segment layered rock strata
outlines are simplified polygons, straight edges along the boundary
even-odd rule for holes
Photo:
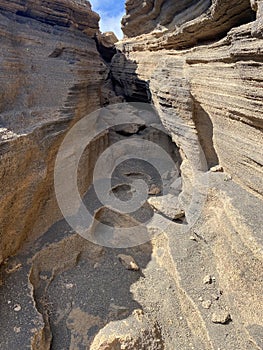
[[[260,26],[261,17],[260,10],[261,2],[258,3],[258,20],[243,25],[237,26],[243,21],[244,13],[248,13],[247,21],[251,16],[251,9],[249,1],[239,1],[235,4],[222,1],[213,1],[208,11],[221,18],[223,12],[229,19],[230,13],[236,13],[233,17],[234,23],[227,25],[228,21],[224,20],[224,25],[218,25],[217,29],[223,36],[225,31],[231,29],[222,40],[214,40],[211,44],[195,45],[195,41],[189,40],[184,31],[189,25],[202,25],[203,40],[209,40],[210,26],[203,18],[198,16],[193,20],[188,20],[183,24],[178,24],[178,31],[170,30],[160,36],[156,51],[152,51],[152,46],[156,39],[152,37],[154,32],[142,36],[127,38],[117,45],[122,52],[113,58],[112,65],[113,78],[123,87],[124,94],[133,97],[139,90],[136,85],[140,85],[142,81],[149,85],[154,103],[160,113],[163,123],[171,133],[174,139],[182,148],[185,153],[198,152],[198,143],[200,143],[205,154],[208,168],[218,163],[238,182],[256,195],[262,195],[262,185],[261,181],[262,173],[261,134],[263,125],[262,118],[262,39],[254,36],[254,28]],[[129,10],[132,5],[139,11],[141,5],[128,1],[126,5],[128,10],[128,14],[125,20],[126,26],[136,29],[138,16],[133,20],[133,10]],[[172,32],[176,42],[182,35],[190,49],[180,50],[175,41],[171,46],[171,50],[167,50],[166,39]],[[197,31],[193,26],[191,38],[196,35]],[[157,11],[158,15],[162,15],[162,7]],[[186,1],[185,6],[191,12]]]
[[[53,170],[56,153],[64,134],[71,125],[86,114],[109,102],[114,95],[107,85],[108,69],[98,52],[94,36],[98,31],[99,16],[92,11],[89,3],[85,1],[76,1],[63,0],[59,1],[1,1],[0,8],[1,53],[0,96],[0,150],[1,158],[0,175],[1,179],[0,190],[1,196],[0,221],[1,233],[0,262],[16,251],[27,237],[43,232],[60,216],[53,190]]]
[[[1,22],[3,57],[3,74],[1,106],[2,137],[1,146],[1,193],[4,204],[1,208],[2,229],[1,234],[2,260],[15,252],[26,238],[41,234],[49,227],[45,235],[27,245],[23,251],[3,264],[0,273],[3,331],[2,348],[22,347],[35,349],[88,348],[96,350],[130,349],[147,350],[203,349],[258,350],[262,348],[262,278],[263,274],[262,243],[262,116],[263,109],[262,58],[262,1],[235,0],[230,3],[224,0],[146,1],[128,0],[126,4],[127,14],[123,21],[125,39],[117,44],[118,53],[112,58],[110,75],[106,64],[115,52],[113,37],[101,36],[97,31],[98,16],[92,13],[86,1],[61,1],[42,6],[43,2],[1,2]],[[60,215],[53,191],[53,166],[58,147],[67,129],[91,110],[124,99],[131,101],[151,102],[155,105],[165,129],[180,149],[180,174],[182,178],[182,192],[172,182],[170,194],[163,196],[158,183],[150,183],[149,194],[154,197],[145,208],[164,216],[169,223],[150,243],[122,251],[95,246],[76,235],[64,220],[51,225]],[[168,150],[173,147],[170,139],[141,123],[120,126],[96,138],[82,157],[79,169],[79,190],[84,193],[91,181],[91,170],[101,152],[116,140],[134,137],[155,141]],[[131,225],[129,216],[123,219],[105,210],[101,218],[110,224]],[[140,271],[126,270],[118,260],[119,253],[135,259]],[[125,198],[131,191],[124,186],[116,185],[112,191],[120,198]],[[151,178],[146,174],[138,172],[128,175]],[[198,179],[206,179],[200,189]],[[185,231],[188,223],[193,224]]]
[[[126,3],[127,14],[122,21],[124,34],[129,38],[135,38],[136,43],[133,49],[142,51],[145,46],[151,50],[183,48],[198,44],[203,41],[214,40],[223,36],[233,27],[252,20],[254,15],[251,9],[249,0],[235,0],[230,3],[224,0],[186,0],[178,2],[159,0],[149,1],[144,2],[128,1]],[[145,40],[144,34],[148,34],[147,40]]]
[[[123,21],[123,29],[126,36],[117,46],[120,52],[112,59],[112,73],[117,89],[130,98],[140,93],[141,81],[146,85],[163,124],[180,149],[183,161],[181,167],[183,182],[183,192],[179,197],[180,206],[185,210],[187,220],[192,220],[191,204],[197,184],[194,179],[198,173],[209,174],[208,196],[198,221],[187,238],[196,243],[182,256],[184,238],[172,232],[167,232],[175,280],[180,284],[184,296],[179,303],[184,310],[188,302],[193,308],[191,314],[185,315],[189,328],[195,333],[192,348],[213,349],[260,349],[262,336],[261,303],[263,266],[262,261],[262,219],[258,215],[262,209],[262,157],[263,101],[262,1],[240,1],[230,2],[216,1],[146,2],[126,1],[127,14]],[[196,291],[202,283],[198,278],[210,275],[211,281],[203,290],[205,297]],[[184,348],[180,343],[181,334],[173,339],[174,343],[166,342],[167,349]],[[211,283],[224,297],[224,302],[218,294],[205,295]],[[108,334],[109,327],[101,336],[105,343],[115,344]],[[126,332],[121,340],[125,343]],[[204,246],[199,251],[201,240]],[[212,268],[214,275],[208,273]],[[188,263],[191,268],[186,272]]]

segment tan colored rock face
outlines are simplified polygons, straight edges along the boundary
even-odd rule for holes
[[[8,13],[14,13],[27,18],[31,18],[46,24],[62,26],[67,28],[72,27],[83,31],[90,36],[94,35],[99,29],[98,23],[99,19],[99,15],[92,11],[91,12],[91,7],[89,2],[85,0],[56,0],[43,2],[42,0],[35,0],[37,1],[29,0],[24,1],[22,0],[3,0],[1,3],[1,11]]]
[[[0,122],[1,122],[0,137],[0,191],[1,195],[0,220],[1,234],[0,261],[15,252],[25,238],[35,233],[42,232],[60,216],[53,190],[53,169],[56,152],[65,132],[72,123],[91,111],[100,107],[103,98],[101,90],[107,76],[108,72],[98,53],[95,42],[91,37],[98,29],[98,15],[91,11],[89,3],[76,1],[52,1],[45,3],[41,1],[2,1],[0,15],[1,44]]]
[[[118,39],[114,33],[115,32],[105,32],[100,35],[100,39],[102,43],[105,47],[113,47],[116,42],[118,42]]]
[[[196,1],[190,0],[175,1],[169,0],[168,1],[162,0],[154,0],[138,1],[128,0],[126,3],[127,14],[122,21],[124,34],[128,37],[133,37],[148,33],[154,30],[161,32],[163,30],[172,29],[176,25],[181,25],[199,16],[209,8],[211,1],[207,0]]]
[[[140,92],[139,85],[149,83],[149,89],[152,99],[160,114],[163,123],[172,133],[174,139],[184,152],[198,158],[198,143],[200,143],[206,157],[208,168],[219,164],[238,182],[256,195],[262,193],[261,173],[262,155],[262,87],[262,40],[253,38],[251,31],[257,21],[231,30],[225,38],[210,44],[205,44],[186,50],[179,50],[176,41],[171,46],[171,50],[164,50],[166,40],[172,31],[160,36],[156,52],[152,50],[152,45],[158,42],[149,34],[131,39],[126,39],[117,45],[123,51],[123,55],[119,54],[114,57],[112,63],[113,76],[119,86],[123,86],[123,93],[129,97],[138,96]],[[215,4],[211,9],[214,17],[221,16],[223,9]],[[204,27],[202,33],[209,29],[210,25],[206,24],[198,17],[195,21]],[[187,44],[192,45],[192,41],[182,31],[180,32]],[[233,12],[238,11],[238,7],[233,6]],[[193,36],[197,33],[194,29]],[[237,21],[242,21],[240,17]]]
[[[0,223],[0,262],[19,248],[27,237],[45,234],[28,244],[27,248],[5,262],[0,269],[1,306],[2,311],[0,348],[53,349],[87,347],[92,349],[167,350],[183,349],[212,350],[257,350],[262,348],[262,281],[263,271],[262,248],[262,90],[262,1],[251,1],[257,16],[253,16],[249,0],[179,1],[159,0],[151,1],[131,0],[126,3],[128,13],[124,21],[127,39],[117,44],[120,51],[111,62],[112,83],[107,77],[109,72],[103,61],[112,57],[114,36],[102,42],[91,39],[97,32],[98,16],[93,14],[88,3],[84,1],[18,1],[1,1],[0,10],[1,51],[0,117],[1,125],[0,160],[1,192]],[[111,142],[132,137],[152,140],[180,159],[178,172],[167,171],[170,189],[169,194],[164,193],[159,183],[152,181],[150,174],[132,164],[124,172],[128,176],[147,181],[153,209],[169,221],[170,225],[150,242],[132,249],[108,249],[92,244],[72,231],[64,219],[53,224],[60,216],[53,188],[54,162],[58,148],[68,128],[85,115],[103,105],[121,100],[123,96],[130,101],[153,102],[165,128],[179,147],[180,155],[166,134],[146,127],[140,118],[134,116],[133,125],[117,127],[96,138],[80,160],[78,183],[80,193],[85,192],[91,181],[91,171],[98,156]],[[137,222],[129,215],[120,215],[103,207],[94,213],[101,222],[126,227]],[[195,190],[194,174],[205,174],[209,179],[205,201],[200,204],[192,194]],[[191,201],[193,197],[201,207],[198,221],[183,235],[173,221],[185,214],[177,224],[184,228],[191,217]],[[133,188],[122,183],[113,188],[112,193],[121,199],[132,195]],[[101,58],[97,49],[103,54],[108,45],[112,50]],[[144,206],[144,215],[153,211],[150,206]],[[94,225],[94,235],[104,232]]]
[[[127,38],[132,38],[133,50],[143,50],[147,48],[158,51],[162,48],[169,49],[179,49],[195,45],[203,41],[214,40],[223,36],[233,27],[252,20],[254,17],[249,0],[240,1],[236,0],[230,2],[219,0],[189,0],[175,1],[171,0],[137,1],[126,1],[127,14],[123,19],[123,31]],[[144,34],[148,34],[147,40]]]
[[[178,238],[172,229],[168,240],[176,272],[174,277],[187,297],[180,303],[195,339],[199,345],[195,348],[256,349],[262,347],[262,307],[261,303],[263,266],[262,261],[262,220],[258,215],[262,210],[262,184],[263,74],[262,10],[262,1],[254,1],[252,5],[258,16],[252,14],[250,1],[214,1],[199,12],[191,12],[186,2],[187,11],[181,11],[181,18],[172,15],[174,27],[162,24],[161,19],[169,15],[165,10],[164,2],[155,0],[143,2],[126,1],[127,14],[123,21],[126,38],[116,46],[123,52],[114,57],[112,63],[112,73],[118,87],[124,95],[132,98],[140,93],[139,87],[144,82],[163,123],[180,149],[183,160],[181,167],[183,191],[179,198],[188,219],[188,208],[193,190],[193,174],[197,171],[206,171],[214,167],[222,170],[215,173],[209,172],[210,189],[205,207],[198,223],[188,239],[191,243],[184,260],[179,258],[185,236]],[[191,314],[185,308],[189,300],[195,310]],[[203,284],[204,276],[209,276],[209,283]],[[226,345],[223,334],[227,330],[228,340]],[[180,2],[173,1],[174,10]],[[175,349],[171,345],[167,342],[167,349]],[[158,202],[166,199],[158,196]],[[195,328],[198,323],[200,330]],[[206,162],[202,162],[203,155]]]

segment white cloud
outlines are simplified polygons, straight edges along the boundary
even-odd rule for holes
[[[121,13],[117,15],[113,16],[109,16],[109,14],[106,14],[100,13],[101,18],[100,25],[100,30],[103,32],[109,31],[113,31],[119,39],[122,39],[123,35],[121,28],[121,20],[124,15],[124,13]]]
[[[101,18],[100,23],[100,30],[103,32],[109,31],[113,31],[119,39],[122,39],[123,35],[121,28],[121,20],[125,13],[124,6],[124,1],[122,0],[115,0],[115,5],[116,6],[112,5],[114,1],[112,0],[89,0],[92,5],[92,9],[99,14]],[[123,8],[123,10],[120,9]]]
[[[101,5],[101,0],[89,0],[90,4],[91,3],[93,10],[99,9]]]

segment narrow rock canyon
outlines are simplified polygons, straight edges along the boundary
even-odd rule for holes
[[[263,0],[126,0],[126,14],[121,21],[124,37],[120,42],[112,32],[100,33],[98,17],[87,0],[0,0],[1,59],[0,74],[0,302],[0,349],[67,350],[149,350],[263,350],[263,258],[262,215],[263,43]],[[80,148],[83,152],[76,169],[77,187],[85,205],[94,218],[89,229],[91,236],[85,237],[72,227],[70,215],[64,215],[78,210],[73,201],[62,211],[56,179],[56,166],[60,158],[60,177],[64,185],[70,187],[73,180],[67,176],[70,165],[75,163]],[[108,205],[114,197],[123,206],[138,194],[134,184],[147,191],[147,197],[135,211],[119,212],[102,202],[93,180],[96,173],[99,191],[103,192],[107,169],[111,167],[117,155],[123,158],[112,171]],[[81,125],[76,137],[78,144],[68,148],[59,158],[61,148],[77,125]],[[123,233],[123,243],[127,227],[132,233],[135,244],[118,244],[114,231]],[[135,156],[127,158],[125,152],[129,144]],[[95,137],[84,147],[90,133]],[[98,169],[98,160],[103,157],[104,163]],[[105,236],[105,225],[110,228]]]

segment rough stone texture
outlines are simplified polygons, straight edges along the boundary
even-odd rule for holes
[[[183,183],[183,192],[179,197],[180,204],[186,213],[186,219],[191,218],[188,211],[194,186],[194,174],[205,172],[218,164],[224,171],[220,173],[206,172],[209,176],[209,192],[206,204],[192,235],[193,240],[180,236],[176,240],[176,233],[172,229],[168,238],[168,245],[171,249],[171,266],[175,266],[175,279],[185,298],[181,304],[186,312],[185,317],[194,334],[193,349],[260,349],[263,325],[260,316],[262,309],[261,301],[263,268],[262,263],[262,219],[258,216],[262,209],[262,178],[263,80],[262,1],[252,1],[253,9],[258,12],[256,16],[252,14],[250,1],[234,1],[190,2],[204,7],[192,12],[188,2],[170,2],[171,13],[177,8],[182,17],[171,15],[174,21],[170,27],[167,20],[170,13],[163,10],[169,2],[153,1],[146,2],[126,1],[127,14],[123,21],[126,38],[116,46],[121,51],[112,59],[112,73],[117,93],[131,99],[141,94],[141,87],[143,83],[160,115],[163,124],[179,147],[183,161],[181,167]],[[222,310],[230,314],[231,318],[226,326],[212,324],[213,315],[219,315]],[[213,294],[219,295],[208,309],[204,309],[199,299],[210,300]],[[212,275],[211,284],[199,288],[205,275]],[[183,254],[185,238],[190,241],[185,258],[179,258]],[[175,342],[174,347],[166,341],[167,349],[184,348]],[[186,311],[188,301],[195,311],[190,315],[190,308]],[[183,12],[180,8],[182,3],[188,8]]]
[[[97,33],[96,38],[96,39],[98,50],[101,54],[105,61],[109,63],[114,55],[116,54],[116,50],[115,43],[119,41],[118,40],[116,36],[113,32],[107,32],[103,33]]]
[[[177,196],[172,195],[170,194],[169,194],[157,197],[152,197],[148,199],[148,203],[156,210],[160,212],[164,215],[172,220],[179,219],[177,218],[182,218],[185,214],[183,210],[180,207]]]
[[[89,2],[85,0],[61,0],[45,1],[39,0],[35,1],[29,0],[2,0],[0,6],[1,12],[3,12],[10,17],[11,14],[15,14],[27,18],[31,18],[43,23],[52,25],[53,26],[60,26],[74,29],[78,29],[84,32],[90,36],[94,35],[99,29],[98,23],[99,19],[99,15],[91,11],[91,6]]]
[[[21,15],[3,11],[1,26],[4,54],[2,99],[1,190],[4,205],[1,209],[3,258],[14,252],[28,235],[40,234],[50,227],[43,236],[27,245],[18,255],[5,261],[0,270],[1,329],[4,336],[0,341],[1,349],[23,348],[60,350],[89,348],[93,350],[161,350],[190,349],[261,350],[263,345],[262,298],[263,261],[262,256],[262,130],[263,100],[262,1],[178,1],[130,1],[126,4],[128,13],[124,20],[126,39],[116,45],[120,51],[111,59],[111,81],[105,63],[112,55],[104,49],[109,45],[96,34],[97,42],[82,32],[95,34],[94,25],[78,29],[72,23],[69,28],[69,11],[64,9],[64,19],[48,23]],[[122,99],[153,102],[167,131],[179,147],[182,160],[179,173],[167,174],[173,198],[180,193],[178,202],[185,213],[185,221],[179,224],[164,218],[170,224],[148,244],[122,251],[95,246],[75,234],[63,220],[49,227],[59,216],[52,188],[53,164],[58,145],[66,129],[90,110]],[[168,150],[172,148],[170,139],[146,125],[143,118],[134,117],[132,126],[118,127],[94,141],[81,163],[80,168],[88,162],[90,170],[100,153],[113,141],[132,137],[152,140]],[[201,209],[198,221],[183,235],[180,230],[191,218],[191,197],[196,185],[195,176],[206,173],[207,185],[206,201],[195,204]],[[117,259],[120,253],[139,263],[140,271],[127,271]],[[160,186],[132,162],[128,175],[148,179],[149,185]],[[122,218],[108,210],[102,213],[102,221],[121,225]],[[121,199],[130,194],[130,187],[117,185],[112,191]],[[79,188],[83,193],[90,182],[90,171],[79,177]],[[155,201],[165,204],[168,195],[157,190]],[[127,214],[122,227],[134,223]],[[224,171],[213,172],[213,167],[217,166]],[[101,50],[102,58],[98,55],[97,47]],[[254,17],[251,8],[258,13]]]
[[[91,349],[146,349],[165,349],[169,350],[190,348],[197,349],[258,350],[262,347],[262,305],[261,301],[263,264],[262,259],[262,239],[261,235],[262,219],[259,212],[248,213],[250,206],[259,208],[261,201],[245,191],[232,181],[225,182],[223,173],[211,174],[211,188],[207,204],[203,209],[201,219],[190,231],[196,238],[195,242],[188,239],[188,235],[178,234],[172,225],[168,231],[152,241],[152,254],[147,267],[142,270],[144,277],[130,287],[136,301],[140,304],[143,314],[139,313],[139,319],[134,313],[123,320],[110,322],[97,333],[92,343]],[[212,300],[209,309],[203,307],[202,300]],[[211,283],[205,284],[203,280],[206,275],[211,276]],[[157,324],[158,333],[154,332]]]
[[[45,231],[60,215],[53,192],[53,166],[58,146],[66,129],[84,115],[101,106],[108,92],[105,82],[108,75],[108,69],[98,53],[93,35],[97,32],[99,16],[91,11],[89,3],[85,1],[62,1],[1,1],[0,8],[1,55],[0,82],[0,160],[1,194],[0,225],[1,229],[0,262],[15,252],[24,240],[28,237]],[[107,97],[108,103],[113,94]]]
[[[252,35],[255,37],[262,38],[263,36],[263,1],[261,0],[251,0],[251,5],[253,9],[253,10],[257,12],[256,20],[253,25],[252,28]]]
[[[188,47],[199,43],[203,41],[214,40],[218,37],[222,37],[230,29],[235,26],[252,20],[253,16],[249,0],[234,0],[230,2],[226,0],[188,0],[176,1],[170,0],[166,1],[162,0],[156,0],[138,1],[128,0],[126,3],[127,14],[123,20],[123,28],[124,34],[128,37],[135,37],[135,43],[133,50],[142,50],[146,47],[152,50],[159,50],[162,48],[170,49]],[[150,33],[146,40],[144,36],[145,33]]]
[[[113,48],[118,40],[114,32],[106,32],[99,35],[101,43],[106,47],[111,48]]]
[[[263,57],[262,44],[262,39],[255,38],[251,32],[257,22],[261,20],[260,15],[257,21],[234,28],[221,40],[208,44],[200,45],[187,50],[165,50],[165,34],[160,38],[159,51],[155,52],[149,51],[154,40],[150,34],[138,38],[126,39],[118,44],[123,53],[115,56],[112,62],[112,73],[118,87],[123,85],[123,95],[130,97],[137,96],[140,92],[141,81],[149,85],[152,99],[160,114],[164,126],[170,131],[175,142],[181,147],[183,152],[187,154],[187,158],[199,158],[199,143],[201,144],[209,168],[219,163],[234,179],[256,195],[262,194],[261,170],[262,164],[262,129],[263,125],[262,116],[262,61]],[[211,8],[216,16],[221,16],[222,12],[229,14],[227,7],[231,5],[232,11],[242,16],[244,13],[239,6],[225,2],[220,7],[217,1]],[[236,26],[241,20],[240,16],[236,15]],[[204,24],[203,33],[211,27]],[[225,33],[225,27],[221,25],[221,33]],[[177,44],[172,44],[173,48],[178,49]],[[203,23],[198,17],[196,23]],[[185,40],[192,45],[185,34]],[[204,163],[195,166],[203,168]],[[242,1],[242,6],[246,5],[246,1]],[[141,39],[143,45],[138,47]]]

